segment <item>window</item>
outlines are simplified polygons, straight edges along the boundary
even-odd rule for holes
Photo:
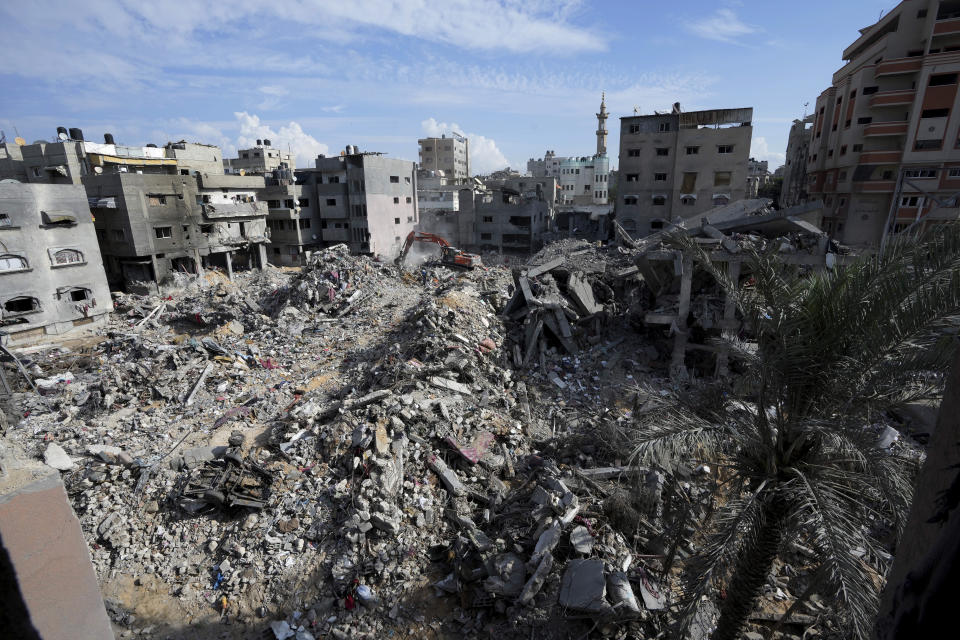
[[[857,121],[858,124],[868,124],[872,122],[872,117],[859,117]]]
[[[399,201],[399,197],[394,197],[393,199],[393,203],[395,204],[399,204],[400,200]]]
[[[626,178],[627,182],[638,182],[639,180],[639,174],[626,174]]]
[[[681,193],[694,193],[696,186],[697,172],[684,172],[683,177],[681,188]]]
[[[696,204],[696,198],[695,198],[691,196],[685,196],[681,198],[681,204],[688,206],[690,206]]]
[[[0,227],[13,227],[12,221],[9,215],[4,213],[0,213]]]
[[[949,108],[939,108],[937,109],[926,109],[921,112],[921,118],[934,118],[947,117],[949,114]]]
[[[328,183],[331,184],[337,184],[341,181],[340,180],[339,176],[329,176],[328,179]]]
[[[203,224],[201,225],[200,226],[200,231],[205,234],[213,233],[214,229],[214,225],[212,224]]]
[[[864,95],[868,95],[875,94],[879,90],[879,86],[871,86],[869,87],[865,87],[863,90],[862,94]]]
[[[833,157],[834,153],[834,151],[833,149],[829,149],[828,152],[828,158],[829,158]]]
[[[163,239],[172,238],[172,227],[168,226],[164,227],[154,227],[155,237],[158,239]]]
[[[309,207],[309,198],[299,198],[298,204],[299,203],[300,208],[305,208]]]
[[[53,253],[52,258],[52,262],[54,266],[73,264],[80,264],[84,263],[84,256],[80,251],[72,249],[61,249]]]
[[[485,223],[493,223],[493,221],[494,221],[492,216],[483,216],[481,220]]]
[[[35,312],[39,312],[41,309],[39,301],[37,298],[26,296],[20,296],[7,300],[4,304],[4,310],[10,314],[23,314]]]
[[[718,154],[729,154],[733,153],[734,145],[718,145]]]
[[[96,229],[97,242],[106,242],[107,238],[107,234],[105,229],[100,228]]]
[[[628,157],[639,157],[640,155],[640,149],[634,148],[632,149],[628,149],[628,154],[627,152]]]
[[[11,271],[18,271],[28,269],[28,264],[26,259],[22,256],[11,254],[0,254],[0,272]]]
[[[310,223],[310,219],[308,218],[304,218],[306,219],[300,219],[299,222],[299,228],[302,229],[309,229],[311,225]]]
[[[924,168],[922,169],[913,169],[904,171],[904,177],[911,178],[936,178],[936,169]]]
[[[948,173],[948,177],[951,178],[960,178],[960,168],[951,168]]]
[[[918,19],[923,18],[927,16],[927,9],[921,9],[917,12],[916,16]]]
[[[846,154],[847,152],[847,145],[842,145],[840,149],[840,154],[841,156]]]
[[[842,181],[846,180],[847,176],[847,172],[842,170],[839,174],[838,179],[840,181]]]
[[[651,230],[657,230],[662,229],[664,225],[664,221],[659,219],[650,221],[650,226]]]
[[[731,179],[731,172],[727,171],[720,171],[715,173],[714,186],[726,186],[730,185]]]
[[[847,119],[845,122],[845,128],[849,128],[851,125],[851,119]]]
[[[893,177],[893,172],[890,170],[886,170],[882,172],[881,177],[882,180],[891,180]]]
[[[653,196],[652,201],[653,205],[657,206],[661,206],[666,204],[666,197],[662,195]]]
[[[281,204],[279,200],[268,200],[268,208],[273,209],[281,208],[280,207]]]
[[[958,73],[951,73],[949,74],[945,74],[931,75],[929,83],[929,86],[940,86],[956,84],[958,77]]]
[[[942,144],[942,140],[938,139],[925,139],[923,140],[917,140],[915,144],[915,150],[930,150],[939,149]]]
[[[399,176],[391,176],[389,177],[390,183],[399,183]]]
[[[335,198],[327,198],[326,201],[326,205],[329,206],[336,206],[337,202]]]
[[[408,175],[406,178],[405,176],[405,183],[407,184],[411,184],[411,179]]]
[[[77,288],[70,290],[69,294],[71,302],[81,302],[89,299],[89,290],[82,288]]]
[[[397,217],[393,219],[395,224],[400,224],[400,219],[401,218]]]
[[[854,152],[861,152],[863,148],[863,144],[854,144],[852,148],[853,153]]]
[[[686,148],[686,154],[689,155],[694,155],[699,153],[699,146],[689,146],[687,147]]]
[[[40,169],[36,167],[35,166],[32,170],[34,178],[35,177],[40,177]]]
[[[490,233],[481,233],[480,236],[481,240],[491,240],[492,238],[492,234]]]
[[[671,130],[670,123],[668,122],[664,122],[660,123],[658,128],[659,132],[668,132]]]
[[[413,216],[408,216],[407,218],[407,222],[409,223],[413,223],[414,221],[414,220]]]
[[[148,202],[149,206],[160,206],[166,204],[166,197],[163,195],[157,195],[148,195]]]
[[[406,203],[411,204],[412,202],[412,197],[408,196],[406,198]]]
[[[638,205],[638,197],[634,195],[630,195],[628,196],[624,196],[623,203],[624,201],[624,205]]]
[[[656,151],[656,155],[659,156],[668,156],[669,154],[669,148],[657,148]]]
[[[629,134],[639,134],[640,132],[640,126],[635,124],[631,124],[633,125],[629,125],[629,129],[628,130]]]
[[[900,207],[917,207],[920,202],[920,196],[905,196],[901,198]]]
[[[654,180],[657,181],[666,181],[667,179],[667,173],[655,173],[654,176]]]
[[[118,241],[123,241],[125,238],[125,234],[123,229],[112,229],[110,233],[112,239]]]

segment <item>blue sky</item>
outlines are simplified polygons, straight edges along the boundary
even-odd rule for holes
[[[612,164],[616,165],[620,116],[668,108],[676,100],[687,110],[753,106],[754,114],[753,155],[771,162],[771,170],[782,163],[790,124],[830,83],[831,74],[842,65],[841,52],[862,29],[897,4],[891,0],[725,1],[456,0],[342,0],[154,0],[41,0],[0,3],[0,19],[8,42],[0,55],[0,126],[11,140],[17,130],[28,141],[53,138],[57,125],[83,128],[86,138],[101,141],[103,132],[113,132],[118,142],[135,145],[185,139],[223,146],[225,156],[263,136],[295,151],[301,167],[318,153],[336,153],[347,144],[416,161],[417,138],[455,128],[471,136],[472,164],[478,172],[509,165],[524,170],[528,159],[553,148],[560,156],[592,153],[601,90],[607,93]]]

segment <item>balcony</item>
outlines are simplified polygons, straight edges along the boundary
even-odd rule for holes
[[[905,135],[908,130],[908,123],[904,121],[902,122],[872,123],[864,127],[863,133],[864,137],[896,136]]]
[[[897,183],[893,180],[876,180],[874,181],[855,182],[851,190],[854,192],[879,193],[892,193],[895,189]]]
[[[952,18],[937,20],[934,27],[933,34],[934,37],[960,33],[960,17],[956,17]]]
[[[866,151],[861,153],[859,160],[860,164],[894,164],[899,163],[903,152],[900,150],[885,150],[883,151]]]
[[[908,105],[913,103],[916,93],[916,89],[904,89],[900,90],[893,90],[883,91],[873,94],[870,99],[870,107],[888,107]]]
[[[910,57],[908,58],[900,58],[883,61],[876,66],[875,73],[876,77],[915,73],[921,69],[923,64],[923,57]]]

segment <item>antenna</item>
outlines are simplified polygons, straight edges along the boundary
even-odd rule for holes
[[[804,106],[803,117],[802,119],[805,119],[807,114],[807,108],[809,104],[809,100],[802,105]]]
[[[6,136],[4,131],[0,129],[0,144],[5,144],[6,142]]]

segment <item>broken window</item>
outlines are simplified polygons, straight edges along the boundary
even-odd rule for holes
[[[870,87],[865,87],[862,92],[862,95],[869,95],[874,94],[878,92],[879,88],[878,86],[868,86]]]
[[[26,258],[13,254],[0,254],[0,272],[9,271],[16,271],[28,269],[28,264]]]
[[[4,310],[9,314],[23,314],[37,312],[41,311],[41,307],[38,299],[30,296],[19,296],[7,300],[4,304]]]
[[[730,185],[732,172],[728,171],[719,171],[715,173],[714,182],[714,186],[726,186]]]
[[[687,196],[683,196],[681,199],[681,204],[686,205],[694,205],[696,202],[696,198],[692,196],[688,195]]]
[[[165,239],[172,238],[172,227],[168,226],[163,227],[154,227],[155,237],[158,239]]]
[[[89,299],[89,290],[84,288],[77,288],[70,290],[69,294],[71,302],[81,302]]]
[[[71,249],[61,249],[53,253],[52,259],[54,266],[72,264],[79,264],[84,263],[84,256],[79,250]]]
[[[669,154],[669,148],[657,148],[656,151],[656,155],[659,156],[668,156]]]
[[[718,154],[729,154],[733,153],[734,145],[718,145]]]
[[[390,183],[399,183],[399,176],[391,176],[389,177]]]
[[[148,202],[149,206],[160,206],[166,204],[166,196],[157,194],[149,194],[148,197]]]
[[[310,206],[309,203],[309,198],[299,198],[298,202],[300,207],[302,208],[306,208]]]
[[[639,181],[639,174],[627,174],[626,177],[627,182],[635,182]]]
[[[214,225],[212,224],[202,224],[204,225],[200,225],[200,231],[203,233],[208,234],[214,231]]]
[[[4,213],[0,213],[0,227],[13,227],[12,220],[8,214]]]

